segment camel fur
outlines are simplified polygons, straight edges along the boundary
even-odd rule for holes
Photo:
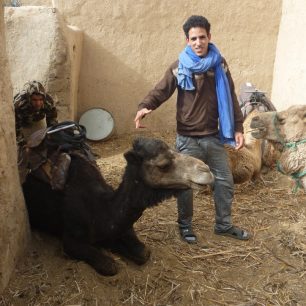
[[[244,147],[238,150],[229,145],[225,145],[226,150],[228,154],[229,165],[233,175],[234,183],[239,184],[252,180],[256,180],[260,176],[262,165],[262,144],[263,140],[254,138],[250,133],[250,123],[253,117],[257,116],[260,112],[256,109],[254,109],[248,114],[243,123],[245,135],[245,143]]]
[[[31,173],[27,176],[23,189],[30,221],[32,227],[49,233],[58,235],[62,241],[64,252],[72,258],[84,261],[91,266],[99,273],[105,275],[113,275],[117,273],[117,267],[113,258],[106,253],[105,249],[109,250],[129,259],[138,264],[143,264],[149,259],[150,251],[138,238],[133,226],[145,209],[157,205],[166,199],[176,195],[181,189],[192,188],[201,188],[206,185],[213,183],[214,178],[207,165],[201,161],[192,157],[174,152],[162,141],[154,139],[141,138],[134,141],[133,148],[124,154],[127,163],[121,184],[115,191],[106,183],[95,162],[89,160],[79,153],[70,153],[71,161],[65,188],[61,190],[53,190],[49,184],[40,180]]]
[[[280,147],[278,160],[279,170],[284,174],[289,175],[302,185],[306,193],[306,105],[294,105],[283,111],[277,112],[268,112],[260,114],[252,119],[250,127],[254,129],[252,133],[253,136],[259,139],[266,139],[275,143]]]

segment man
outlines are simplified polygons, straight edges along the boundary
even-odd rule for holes
[[[31,135],[35,132],[39,130],[45,131],[45,127],[50,127],[58,124],[57,117],[57,111],[52,98],[45,90],[42,84],[37,81],[26,82],[23,88],[14,98],[16,134],[18,149],[18,165],[21,185],[25,181],[27,176],[30,171],[38,169],[43,171],[36,171],[37,178],[49,183],[54,190],[63,190],[65,186],[71,159],[68,153],[59,149],[55,149],[56,143],[49,147],[48,145],[40,146],[40,142],[34,145],[32,139],[32,143],[29,147],[24,146]],[[68,135],[65,139],[66,150],[71,149],[68,140]],[[74,132],[79,132],[76,126],[70,137],[79,137]],[[49,164],[42,169],[40,166],[44,164]],[[60,127],[64,127],[66,122],[62,122]],[[81,140],[84,135],[79,135]],[[52,141],[52,136],[47,140]],[[82,149],[80,140],[80,147]]]
[[[143,100],[140,104],[135,118],[136,128],[143,128],[139,121],[171,97],[175,90],[178,89],[177,104],[177,133],[176,146],[178,151],[184,154],[188,154],[200,159],[207,163],[216,178],[213,189],[216,214],[214,232],[219,235],[223,235],[242,240],[247,240],[251,237],[248,232],[233,225],[231,219],[231,209],[234,185],[232,175],[228,165],[226,152],[223,145],[225,143],[231,144],[238,150],[243,147],[244,142],[243,131],[243,118],[235,92],[233,82],[225,60],[215,45],[211,43],[210,23],[204,16],[190,16],[183,26],[186,37],[187,46],[180,55],[178,60],[169,67],[163,78],[156,86]],[[189,243],[197,243],[197,238],[192,229],[193,203],[193,197],[192,190],[185,190],[177,198],[178,212],[178,221],[180,233],[183,240]]]
[[[30,135],[37,130],[42,128],[51,126],[57,124],[57,111],[52,98],[49,94],[46,93],[44,88],[40,82],[36,81],[26,82],[22,91],[15,95],[14,100],[15,115],[16,133],[17,143],[18,147],[22,147]]]

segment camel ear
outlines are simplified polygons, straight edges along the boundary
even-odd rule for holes
[[[125,151],[124,156],[128,163],[137,164],[141,163],[142,162],[142,158],[136,151],[132,150],[126,152]]]

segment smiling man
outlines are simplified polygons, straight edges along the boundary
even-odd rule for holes
[[[231,218],[231,209],[234,191],[233,179],[228,164],[226,152],[224,148],[225,143],[233,146],[238,150],[244,145],[243,128],[243,116],[235,93],[234,84],[226,62],[215,45],[211,43],[210,23],[204,16],[190,16],[183,26],[186,38],[186,47],[180,54],[178,59],[168,69],[163,78],[139,105],[135,120],[136,128],[142,128],[140,120],[170,98],[177,88],[178,93],[176,118],[177,122],[177,133],[176,144],[177,150],[181,153],[190,155],[200,159],[207,163],[215,177],[213,188],[216,216],[214,230],[215,234],[223,235],[242,240],[247,240],[251,236],[248,232],[233,225]],[[177,198],[178,210],[178,221],[180,233],[183,240],[189,243],[196,243],[197,239],[192,229],[193,205],[193,197],[192,190],[185,190]]]

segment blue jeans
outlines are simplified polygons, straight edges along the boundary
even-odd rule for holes
[[[211,136],[193,137],[177,135],[176,142],[177,151],[183,154],[187,154],[199,159],[206,163],[215,177],[215,181],[213,186],[213,191],[215,206],[215,230],[220,231],[226,231],[232,226],[231,215],[231,207],[233,199],[234,190],[234,186],[232,174],[228,164],[227,155],[225,149],[218,136]],[[178,221],[179,225],[184,226],[191,225],[193,213],[193,194],[192,189],[182,190],[177,199],[178,213]]]

